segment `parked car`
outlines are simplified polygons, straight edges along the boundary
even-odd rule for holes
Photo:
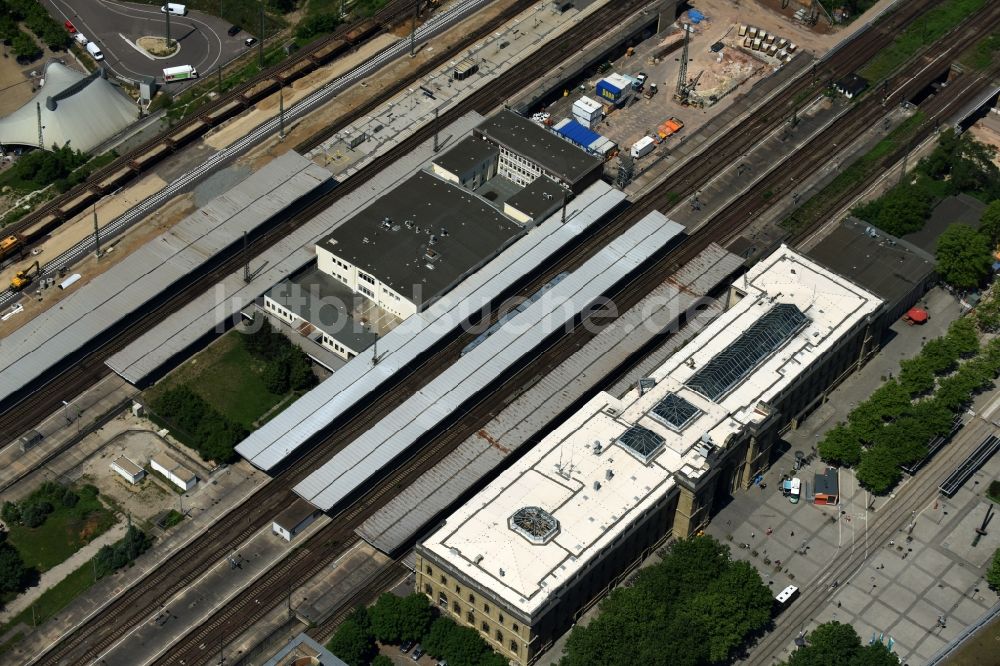
[[[228,35],[232,37],[236,35],[241,31],[241,27],[237,25],[232,25],[228,30]]]
[[[78,32],[73,35],[73,39],[80,44],[84,46],[88,44],[89,40],[81,33]]]
[[[399,648],[401,653],[405,654],[412,649],[414,645],[414,641],[407,640],[402,643]]]
[[[258,40],[253,37],[249,37],[244,40],[245,47],[249,48],[256,44]]]
[[[64,24],[65,27],[70,34],[73,34],[77,32],[76,28],[75,27],[71,21],[67,20],[66,20]]]
[[[448,662],[445,660],[441,660],[437,662],[436,666],[448,666]]]
[[[420,644],[417,644],[414,648],[411,657],[412,661],[417,661],[426,653]]]

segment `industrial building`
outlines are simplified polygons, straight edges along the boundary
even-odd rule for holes
[[[338,279],[351,290],[362,294],[392,315],[404,319],[423,309],[488,262],[524,232],[522,225],[505,216],[485,199],[468,190],[421,170],[335,229],[316,245],[318,269]]]
[[[526,358],[551,344],[552,337],[589,312],[590,306],[684,232],[682,227],[654,210],[618,237],[616,241],[545,291],[544,295],[515,316],[380,420],[372,425],[294,487],[297,494],[324,511],[329,511],[363,488],[391,462],[405,453],[431,433],[440,431],[443,422],[472,404],[502,377],[524,364]]]
[[[846,277],[883,299],[885,304],[876,337],[880,337],[883,330],[901,317],[917,302],[936,281],[936,262],[933,254],[912,243],[895,237],[856,218],[848,217],[807,252],[808,256],[830,270]]]
[[[335,373],[336,380],[323,382],[252,433],[237,446],[237,452],[260,469],[268,471],[280,465],[301,447],[331,426],[354,413],[365,400],[398,372],[411,368],[447,335],[462,325],[470,316],[499,301],[521,280],[577,239],[623,203],[625,195],[602,182],[596,183],[568,203],[565,224],[556,219],[546,221],[530,229],[484,268],[463,281],[449,295],[401,323],[379,340],[377,364],[373,348],[368,348]]]
[[[773,446],[782,428],[803,414],[826,388],[857,367],[871,346],[871,326],[883,305],[882,299],[783,246],[731,285],[723,313],[621,398],[600,392],[440,525],[416,548],[416,587],[457,621],[480,630],[494,648],[517,664],[532,664],[590,603],[668,536],[687,536],[707,524],[715,501],[746,485],[769,465]]]
[[[602,170],[602,160],[581,150],[549,130],[512,111],[504,110],[488,118],[474,130],[474,135],[496,145],[498,150],[497,173],[523,187],[527,186],[538,177],[545,176],[559,183],[574,193],[578,193],[600,178]]]
[[[602,161],[545,128],[513,112],[503,111],[477,125],[472,134],[432,161],[430,171],[419,171],[333,230],[316,245],[318,268],[394,316],[402,320],[427,307],[472,273],[480,269],[531,226],[544,219],[600,178]]]
[[[169,481],[183,491],[191,490],[197,484],[197,476],[188,469],[168,456],[162,455],[154,455],[150,460],[150,468],[162,475]]]
[[[345,360],[349,360],[376,342],[378,334],[352,315],[356,294],[342,282],[334,278],[314,265],[297,275],[276,285],[264,294],[263,305],[264,310],[293,328],[306,337],[319,343]]]
[[[314,507],[300,498],[296,498],[294,502],[279,514],[272,523],[272,532],[289,542],[314,522],[320,512]]]
[[[123,455],[111,461],[110,468],[117,473],[129,483],[135,485],[144,478],[146,473],[144,469],[127,457]]]

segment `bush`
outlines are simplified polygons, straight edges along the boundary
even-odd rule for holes
[[[80,497],[74,492],[71,489],[67,488],[61,497],[61,501],[64,506],[71,508],[75,507],[79,503]]]
[[[339,18],[335,13],[329,12],[308,15],[299,24],[296,29],[296,37],[300,40],[306,41],[320,35],[331,33],[339,26],[341,22]]]
[[[393,666],[394,663],[391,658],[385,655],[377,654],[371,662],[371,666]]]
[[[4,522],[10,524],[19,523],[21,520],[21,511],[19,505],[10,501],[5,501],[1,510],[0,513]]]
[[[232,462],[239,458],[234,449],[237,443],[246,437],[249,433],[243,426],[233,421],[208,404],[205,400],[186,385],[181,385],[167,390],[152,401],[153,410],[158,415],[185,433],[187,442],[206,460],[215,460],[219,462]]]
[[[32,501],[24,504],[21,509],[21,520],[22,524],[29,528],[35,528],[42,525],[53,510],[52,504],[43,500],[38,501]]]
[[[94,557],[96,573],[99,578],[105,576],[133,563],[135,559],[151,547],[152,541],[150,537],[133,525],[128,528],[124,537],[113,545],[104,545]]]
[[[268,391],[280,395],[292,390],[306,390],[316,385],[317,379],[313,373],[310,359],[300,348],[292,343],[282,334],[274,330],[268,319],[264,319],[254,326],[252,332],[243,338],[247,351],[253,356],[265,362],[262,378]]]

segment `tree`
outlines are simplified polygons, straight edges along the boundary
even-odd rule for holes
[[[995,199],[989,203],[981,215],[980,220],[979,232],[986,238],[991,247],[997,247],[1000,243],[1000,199]]]
[[[18,593],[24,589],[27,577],[28,570],[19,552],[7,540],[7,531],[0,531],[0,593]]]
[[[289,383],[292,389],[297,390],[305,390],[311,388],[317,384],[317,378],[313,372],[311,363],[307,355],[298,347],[293,345],[288,356],[288,373]]]
[[[901,236],[920,230],[931,213],[932,197],[924,185],[919,181],[915,183],[906,182],[895,186],[878,199],[856,207],[852,212],[858,217],[896,236]]]
[[[986,575],[986,580],[991,588],[996,591],[1000,591],[1000,549],[998,549],[994,554],[991,565]]]
[[[990,297],[982,301],[976,306],[975,313],[976,322],[980,330],[985,333],[995,333],[1000,330],[1000,301],[992,293]]]
[[[674,544],[660,563],[640,571],[630,588],[618,588],[601,603],[599,616],[587,625],[574,627],[567,642],[561,666],[660,664],[694,666],[725,660],[750,636],[759,631],[770,621],[773,599],[770,591],[750,565],[730,560],[728,547],[709,537],[695,537]]]
[[[947,335],[947,340],[960,357],[969,357],[978,352],[980,348],[979,339],[976,331],[975,322],[970,318],[960,318],[952,323],[949,327]]]
[[[930,366],[920,355],[914,358],[901,361],[900,366],[899,381],[901,385],[912,398],[928,393],[933,390],[935,383],[934,373]]]
[[[967,225],[959,224],[952,224],[939,237],[936,250],[937,270],[943,280],[957,288],[968,289],[978,286],[991,271],[993,260],[986,238]]]
[[[367,611],[363,608],[357,608],[350,614],[340,626],[329,642],[327,648],[350,666],[366,666],[373,658],[377,651],[374,637],[371,632],[371,625]]]
[[[385,655],[379,654],[374,657],[371,663],[371,666],[393,666],[394,663],[391,658]]]
[[[861,461],[856,470],[857,479],[862,486],[874,493],[880,495],[885,493],[899,482],[901,475],[899,468],[899,462],[893,454],[885,448],[876,446],[868,449],[862,453]]]
[[[861,639],[851,625],[834,621],[822,624],[807,635],[807,646],[798,648],[787,662],[787,666],[850,666],[860,650],[861,646]]]
[[[388,592],[382,594],[368,612],[371,620],[372,632],[377,640],[384,643],[399,643],[403,641],[402,634],[403,615],[400,597]],[[418,640],[419,636],[415,638],[409,638],[405,640]]]
[[[9,501],[5,501],[0,512],[0,516],[6,524],[15,524],[20,522],[21,518],[21,512],[18,504]]]

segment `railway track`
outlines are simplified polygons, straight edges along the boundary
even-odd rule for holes
[[[352,529],[365,519],[379,497],[434,464],[496,414],[508,397],[524,388],[522,380],[532,380],[550,370],[594,334],[594,328],[581,326],[558,342],[504,383],[503,387],[453,418],[455,424],[418,451],[413,457],[360,499],[335,515],[333,522],[310,539],[306,546],[315,549],[317,558],[329,563],[357,541]],[[730,207],[710,220],[697,233],[697,240],[688,239],[679,249],[667,253],[612,297],[620,312],[632,306],[661,281],[664,274],[699,252],[721,233],[732,235],[747,225],[749,219],[742,208]],[[268,608],[251,609],[240,599],[225,608],[185,638],[157,663],[201,663],[205,657],[202,645],[213,645],[224,636],[235,636],[247,626],[248,612],[252,620],[258,619],[284,598],[280,593],[269,599],[261,598],[252,585],[250,595]],[[825,131],[831,136],[839,135],[844,131],[855,131],[871,122],[869,108],[860,106],[852,112],[850,126],[836,123]],[[899,84],[890,96],[910,94],[926,84],[918,76],[915,80],[908,70],[895,80]],[[321,640],[335,627],[351,606],[345,604],[340,611],[310,633]],[[981,19],[973,29],[970,22],[964,25],[970,39],[989,30],[999,19],[995,12]],[[281,590],[304,578],[288,571],[280,582],[269,582],[261,588]],[[829,159],[824,147],[829,144],[821,138],[815,141],[808,153],[817,158]],[[618,218],[632,223],[646,213],[634,206]],[[373,583],[355,593],[363,599],[373,598],[381,589]],[[799,169],[806,172],[816,167],[813,160],[801,160]],[[770,183],[758,183],[753,189],[758,197]],[[622,227],[613,223],[604,232],[617,233]]]
[[[334,33],[307,46],[280,63],[267,68],[248,80],[234,87],[203,108],[199,113],[164,131],[94,172],[87,180],[19,220],[4,227],[4,234],[17,233],[27,236],[29,243],[39,239],[104,195],[114,190],[204,133],[276,91],[282,85],[287,85],[362,43],[368,37],[412,14],[413,4],[410,0],[392,0],[372,18],[353,22],[340,27]]]
[[[367,408],[333,436],[313,449],[246,503],[230,512],[223,520],[165,562],[160,571],[143,580],[142,590],[130,589],[87,623],[58,642],[57,646],[42,658],[41,663],[59,663],[85,661],[92,658],[155,607],[156,602],[148,603],[147,599],[161,600],[182,587],[207,564],[215,561],[266,523],[290,497],[290,488],[317,462],[327,458],[380,415],[383,409],[391,409],[432,374],[427,370],[446,365],[448,353],[457,354],[466,342],[460,338],[448,344],[444,351],[399,381],[390,391],[389,400],[380,400],[379,410]],[[498,82],[483,94],[460,104],[449,112],[457,114],[488,104],[490,92],[499,102],[508,96],[508,87],[516,88],[537,73],[526,67],[523,71]],[[844,68],[854,69],[858,49],[844,54],[844,63],[830,68],[830,76],[842,75]],[[587,31],[598,34],[589,24],[575,28],[575,33],[563,41],[579,43],[588,36]],[[582,245],[569,261],[583,261],[582,255],[595,250],[599,243],[591,241]],[[639,208],[653,209],[660,203],[652,199],[647,206],[636,207],[621,218],[640,218]],[[605,240],[623,226],[620,219],[600,234]],[[885,33],[871,32],[864,43],[881,40]],[[383,483],[378,486],[380,495],[394,487],[395,483]],[[431,130],[425,127],[411,142],[425,139]],[[737,136],[746,136],[745,129],[733,130]],[[433,456],[424,456],[427,465]],[[608,11],[622,10],[620,5]],[[716,167],[724,158],[716,159]],[[557,270],[565,270],[566,262]],[[544,275],[535,281],[548,279]],[[786,90],[785,97],[792,99]],[[931,2],[920,3],[925,7]],[[918,3],[911,3],[909,10]]]
[[[82,663],[92,660],[136,623],[153,611],[162,599],[185,587],[210,565],[252,535],[290,500],[292,487],[341,446],[374,423],[437,373],[448,361],[435,356],[406,375],[400,374],[387,394],[360,407],[359,415],[338,431],[344,435],[315,448],[256,493],[252,498],[230,512],[213,528],[194,539],[142,581],[117,597],[99,613],[58,641],[38,662],[43,664]],[[58,376],[59,386],[76,385],[81,391],[96,377],[111,372],[102,362],[169,313],[177,309],[204,289],[190,288],[176,294],[160,308],[141,315],[126,330],[114,332],[99,348]],[[428,126],[401,143],[398,150],[379,157],[357,175],[340,185],[327,196],[315,201],[285,223],[265,234],[251,245],[251,253],[256,254],[355,188],[396,159],[433,135],[433,128]],[[489,87],[476,96],[456,105],[444,118],[444,123],[476,108],[492,109],[520,85],[533,79],[545,65],[529,61],[520,73]],[[564,49],[569,52],[582,40],[600,35],[600,25],[609,20],[620,20],[645,0],[625,0],[594,15],[593,20],[577,25],[569,35]],[[236,255],[195,282],[211,283],[238,269],[243,262],[241,255]],[[468,340],[455,339],[441,351],[449,359],[456,358]]]

